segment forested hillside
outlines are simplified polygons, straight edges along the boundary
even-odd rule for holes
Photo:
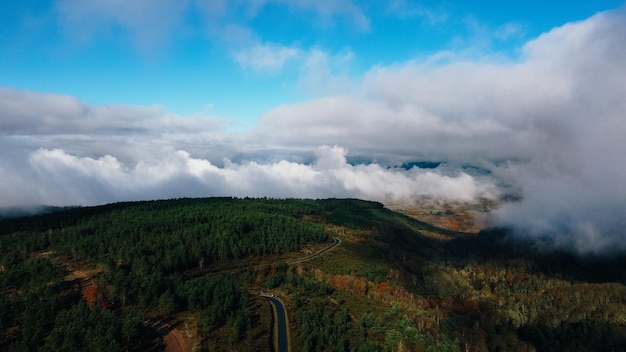
[[[271,308],[257,294],[260,290],[279,294],[290,312],[292,348],[296,351],[620,351],[626,350],[626,295],[625,256],[582,258],[568,253],[539,250],[529,243],[510,238],[504,230],[467,234],[445,230],[386,209],[381,204],[356,200],[298,200],[211,198],[120,203],[94,207],[74,208],[43,215],[0,220],[0,351],[59,350],[162,350],[164,345],[157,325],[166,320],[184,331],[191,350],[272,350]],[[332,236],[341,239],[341,245],[320,256],[300,261],[333,241]]]

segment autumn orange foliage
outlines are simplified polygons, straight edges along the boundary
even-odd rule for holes
[[[83,298],[87,303],[90,308],[92,308],[96,306],[97,302],[98,290],[95,284],[90,284],[83,288],[82,294]]]
[[[376,290],[379,291],[385,291],[389,288],[388,287],[387,283],[383,281],[383,282],[378,283],[376,286]]]
[[[105,309],[110,309],[111,305],[103,292],[93,281],[84,286],[82,290],[82,295],[83,299],[87,302],[88,306],[92,309],[99,305],[101,307]]]
[[[335,275],[330,277],[329,277],[327,281],[330,286],[336,289],[351,291],[353,294],[364,295],[367,293],[367,284],[366,280],[362,279],[349,275]]]

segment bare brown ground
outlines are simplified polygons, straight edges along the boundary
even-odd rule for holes
[[[186,342],[180,330],[176,329],[169,325],[165,324],[159,324],[152,326],[159,334],[163,336],[163,341],[165,345],[165,352],[187,352],[191,351]],[[91,278],[102,271],[96,269],[84,270],[76,269],[70,265],[66,265],[69,273],[65,278],[65,280],[80,280],[81,293],[85,299],[85,295],[86,291],[95,286],[95,281]],[[94,302],[87,302],[92,306]]]
[[[186,352],[190,351],[190,350],[185,340],[182,335],[181,331],[177,329],[171,329],[168,333],[163,336],[163,340],[165,345],[165,352]]]
[[[470,233],[477,233],[488,225],[486,220],[487,214],[498,206],[494,202],[483,200],[477,203],[470,203],[452,202],[441,204],[434,202],[425,202],[415,201],[410,204],[390,204],[389,208],[419,220],[430,224],[440,228],[452,231]],[[441,239],[447,238],[439,238],[443,235],[427,231],[421,231],[424,235]]]

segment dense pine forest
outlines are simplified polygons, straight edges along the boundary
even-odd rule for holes
[[[379,203],[348,199],[302,200],[207,198],[118,203],[94,207],[56,209],[48,214],[0,219],[0,351],[124,351],[163,350],[163,324],[183,331],[190,350],[213,350],[264,351],[273,349],[271,307],[257,294],[261,290],[280,295],[290,315],[292,350],[302,351],[626,351],[626,255],[582,257],[566,252],[537,248],[534,243],[511,237],[505,229],[469,234],[442,229],[388,209]],[[333,242],[333,237],[341,239],[341,245],[319,257],[306,257]]]

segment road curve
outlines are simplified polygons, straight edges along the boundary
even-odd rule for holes
[[[287,352],[290,350],[289,346],[288,323],[284,306],[280,300],[271,296],[263,296],[275,307],[277,326],[277,335],[275,335],[277,339],[277,352]],[[340,244],[341,240],[334,236],[334,241],[332,244],[313,254],[300,259],[288,262],[288,264],[295,264],[307,261],[317,257],[327,252]]]
[[[226,273],[235,273],[238,271],[249,269],[261,269],[266,268],[279,263],[278,261],[274,263],[264,264],[249,266],[234,267],[220,270],[213,272],[206,272],[192,276],[187,276],[187,278],[196,277],[211,277],[220,275]],[[314,253],[298,259],[287,261],[286,263],[290,265],[297,264],[308,261],[317,257],[329,251],[337,246],[341,244],[341,240],[333,236],[334,242],[326,247]]]
[[[296,264],[304,262],[310,260],[319,256],[329,251],[340,244],[341,240],[337,237],[333,237],[334,241],[332,244],[322,249],[317,252],[303,258],[297,259],[298,260],[289,261],[288,264]]]
[[[171,329],[170,331],[163,335],[163,339],[165,346],[165,352],[186,352],[191,350],[187,345],[185,340],[182,335],[180,330],[176,329]]]
[[[181,331],[175,328],[175,326],[160,320],[149,320],[144,322],[145,326],[152,329],[162,336],[164,345],[165,345],[164,352],[186,352],[191,351],[184,338]]]
[[[289,344],[287,330],[288,329],[287,322],[286,313],[283,305],[281,301],[273,297],[269,296],[264,297],[275,307],[277,327],[277,352],[289,352]]]

